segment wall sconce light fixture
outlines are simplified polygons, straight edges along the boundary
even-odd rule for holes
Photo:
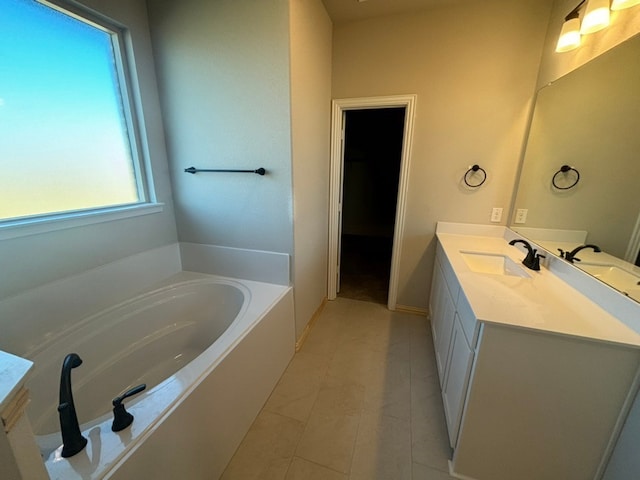
[[[590,34],[606,28],[609,24],[610,20],[610,5],[609,0],[587,0],[586,7],[580,30],[580,34]]]
[[[579,12],[575,10],[566,16],[556,47],[556,52],[564,52],[572,50],[576,48],[580,45],[581,36],[580,31],[580,25]]]
[[[632,7],[640,4],[640,0],[613,0],[610,7],[610,0],[582,0],[565,18],[560,34],[556,48],[556,52],[566,52],[577,48],[581,42],[581,35],[590,34],[606,28],[610,22],[610,10],[620,10]],[[584,4],[585,6],[582,16],[581,11]]]
[[[640,0],[613,0],[611,7],[611,10],[615,10],[613,11],[629,8],[636,5],[640,4]]]
[[[580,24],[580,10],[586,0],[582,0],[565,18],[558,41],[556,48],[556,52],[566,52],[574,49],[579,46],[581,41]]]

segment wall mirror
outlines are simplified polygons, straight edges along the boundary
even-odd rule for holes
[[[582,260],[573,264],[636,300],[640,301],[640,160],[640,34],[626,41],[541,89],[537,96],[510,225],[513,230],[539,244],[549,251],[558,254],[586,243],[599,245],[603,252],[598,254],[586,249],[576,256]],[[553,183],[555,173],[557,185]]]

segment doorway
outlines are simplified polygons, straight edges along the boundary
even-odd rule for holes
[[[336,299],[340,287],[341,273],[341,264],[343,201],[343,185],[345,142],[347,114],[351,111],[397,109],[403,112],[402,141],[400,164],[395,183],[396,187],[395,220],[393,227],[390,267],[385,267],[387,271],[385,283],[388,281],[387,307],[391,310],[396,310],[396,305],[399,276],[399,262],[403,237],[406,202],[412,143],[416,95],[399,95],[397,96],[358,98],[333,100],[332,107],[330,189],[329,230],[328,300]],[[375,252],[369,253],[365,252],[365,258],[375,258]],[[393,202],[386,208],[393,210]],[[350,164],[349,169],[360,168]],[[372,249],[375,241],[368,244]],[[352,240],[345,237],[345,242]],[[387,237],[386,244],[390,243]]]
[[[391,107],[387,108],[351,110],[345,112],[344,128],[342,219],[340,245],[340,273],[338,296],[377,303],[387,304],[399,181],[406,107]]]

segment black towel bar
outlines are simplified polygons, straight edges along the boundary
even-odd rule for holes
[[[198,169],[194,167],[191,167],[184,169],[184,172],[194,174],[200,172],[216,172],[239,173],[254,173],[262,176],[266,174],[266,170],[264,168],[260,168],[253,170],[246,170],[224,169]]]

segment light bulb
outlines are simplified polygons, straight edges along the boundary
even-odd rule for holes
[[[613,0],[611,7],[611,10],[620,10],[632,7],[633,6],[640,4],[640,0]]]
[[[568,19],[564,23],[556,47],[556,52],[566,52],[577,48],[580,44],[581,37],[580,32],[580,21],[578,17]]]
[[[589,34],[600,30],[608,26],[610,19],[609,0],[588,0],[586,7],[585,12],[580,31],[581,34]]]

